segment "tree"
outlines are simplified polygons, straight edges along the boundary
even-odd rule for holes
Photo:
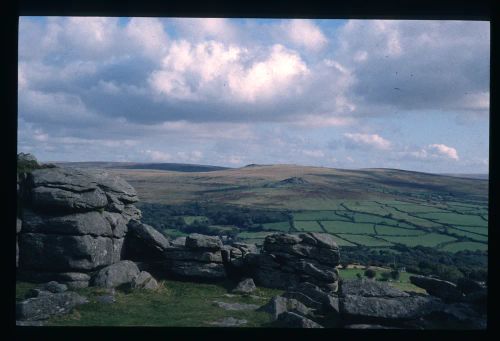
[[[369,268],[365,270],[364,275],[368,278],[372,279],[375,278],[376,274],[376,271],[370,268]]]
[[[361,277],[363,276],[359,273],[356,273],[356,277],[359,279],[363,278]]]
[[[381,275],[381,280],[384,281],[388,281],[391,276],[391,273],[389,272],[382,272]]]
[[[399,280],[400,276],[400,274],[399,270],[394,270],[390,272],[390,277],[394,280]]]

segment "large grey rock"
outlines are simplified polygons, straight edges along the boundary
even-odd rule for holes
[[[323,328],[322,326],[310,319],[294,312],[287,311],[279,315],[278,320],[280,323],[287,327],[294,328]]]
[[[139,261],[154,261],[163,259],[163,253],[170,245],[169,241],[159,232],[152,227],[135,220],[131,220],[128,224],[128,228],[129,230],[126,239],[125,246],[127,258]]]
[[[171,247],[164,250],[163,257],[165,259],[172,260],[193,261],[211,263],[222,263],[222,256],[220,250],[190,249],[182,247]]]
[[[69,272],[83,270],[91,270],[114,263],[121,258],[121,248],[123,244],[123,239],[86,235],[77,236],[35,233],[22,233],[19,238],[20,252],[20,266],[25,269],[29,269],[47,271],[52,271]]]
[[[140,289],[155,290],[159,288],[159,283],[155,280],[151,274],[145,271],[141,271],[132,281],[131,284],[131,288],[134,289]]]
[[[180,237],[178,237],[172,240],[171,241],[170,243],[172,246],[183,247],[185,246],[186,238],[187,237],[182,236]]]
[[[361,280],[356,279],[352,280],[346,280],[341,283],[339,295],[343,296],[350,295],[356,295],[366,297],[384,297],[388,298],[397,297],[409,297],[410,295],[405,292],[392,287],[388,284],[384,282],[379,282],[371,280],[367,280],[363,279]]]
[[[252,278],[247,278],[242,280],[237,284],[237,286],[232,291],[233,293],[244,294],[249,294],[255,291],[256,287],[254,282]]]
[[[459,301],[464,297],[460,291],[457,287],[457,285],[451,282],[429,277],[421,276],[410,276],[410,282],[413,284],[426,290],[429,294],[440,298],[447,302],[452,302]]]
[[[202,234],[192,233],[186,237],[185,247],[193,249],[209,249],[218,250],[222,248],[222,242],[219,237],[214,236],[200,235]]]
[[[282,296],[275,296],[266,304],[258,310],[266,312],[272,315],[273,320],[276,320],[282,314],[286,312],[297,312],[303,315],[311,315],[314,311],[314,309],[309,308],[299,301],[295,299]]]
[[[16,233],[20,233],[22,228],[22,220],[18,218],[16,220]]]
[[[192,261],[187,261],[175,260],[169,262],[166,270],[177,276],[189,278],[214,279],[221,279],[226,277],[226,274],[224,266],[222,263],[207,263]]]
[[[45,295],[41,295],[37,297],[27,299],[23,301],[16,303],[16,320],[40,320],[47,319],[52,316],[55,315],[65,314],[71,311],[75,306],[87,303],[88,300],[74,292],[68,291],[67,292]]]
[[[45,211],[57,213],[66,212],[82,212],[100,209],[105,207],[108,203],[105,193],[99,188],[83,191],[76,192],[52,187],[36,187],[31,192],[32,203],[34,208],[40,211]]]
[[[63,235],[79,235],[102,236],[120,238],[124,237],[127,230],[127,226],[122,216],[116,213],[91,211],[91,212],[72,214],[61,216],[52,216],[36,214],[33,211],[26,209],[23,216],[24,224],[23,232],[32,233],[39,233]]]
[[[33,206],[38,210],[79,212],[93,210],[106,207],[109,204],[110,211],[120,212],[124,209],[126,205],[136,202],[138,199],[135,190],[124,180],[105,171],[95,170],[84,170],[72,168],[51,168],[49,169],[41,169],[33,171],[29,176],[29,181],[32,187],[31,196]]]
[[[117,287],[123,284],[129,284],[138,276],[140,272],[136,264],[132,261],[124,260],[108,266],[100,270],[95,276],[92,280],[92,284],[95,286],[107,288],[112,288]]]
[[[300,293],[313,300],[321,304],[321,309],[315,308],[326,313],[339,313],[339,301],[337,296],[330,293],[322,290],[317,286],[313,284],[308,282],[303,282],[305,283],[300,283],[297,287],[293,288],[293,291]],[[303,302],[306,306],[310,306],[304,302]]]
[[[322,264],[333,266],[338,266],[340,258],[338,246],[330,235],[315,233],[307,233],[305,234],[296,235],[286,234],[274,234],[266,237],[263,246],[264,250],[270,253],[276,252],[283,253],[302,258],[311,258]]]
[[[238,242],[235,242],[231,243],[231,246],[240,250],[243,254],[250,253],[259,253],[259,249],[257,248],[256,244],[246,243]]]
[[[350,295],[346,295],[340,298],[340,311],[342,315],[348,319],[360,320],[363,321],[367,319],[379,321],[410,320],[414,320],[430,314],[430,313],[442,310],[443,306],[442,302],[438,299],[431,296],[395,297],[390,298],[386,297],[381,297]]]
[[[55,281],[50,281],[39,286],[39,289],[48,291],[52,293],[59,293],[64,292],[68,290],[68,287],[64,284],[59,283]]]

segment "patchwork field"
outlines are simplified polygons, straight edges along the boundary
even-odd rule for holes
[[[225,207],[261,209],[286,213],[290,220],[272,221],[260,223],[260,230],[240,228],[237,237],[244,241],[261,243],[267,234],[278,232],[325,232],[336,236],[340,246],[362,245],[372,247],[390,248],[398,244],[409,246],[423,245],[445,251],[456,252],[462,250],[488,250],[488,181],[389,169],[348,170],[290,165],[252,166],[208,172],[185,172],[119,169],[107,169],[120,175],[134,186],[143,202],[167,205],[176,205],[196,202],[202,205],[217,205]],[[184,222],[189,225],[196,221],[205,222],[207,217],[200,215],[182,215]],[[164,231],[167,235],[178,236],[180,232],[167,226]]]

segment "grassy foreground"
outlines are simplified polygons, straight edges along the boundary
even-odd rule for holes
[[[271,321],[269,314],[253,310],[239,311],[224,310],[213,303],[213,301],[232,303],[236,302],[261,306],[268,302],[270,298],[282,293],[284,291],[264,288],[259,288],[253,296],[231,295],[230,290],[236,285],[228,281],[220,284],[208,284],[166,280],[161,282],[161,287],[158,291],[136,290],[129,292],[116,289],[116,302],[112,304],[99,303],[96,299],[99,295],[106,295],[105,290],[97,288],[89,288],[74,290],[89,299],[90,303],[78,307],[70,314],[53,318],[47,321],[46,326],[151,326],[174,327],[214,327],[210,323],[229,317],[248,320],[244,327],[266,327]],[[37,285],[31,283],[17,282],[16,291],[16,299],[22,299],[28,290]]]
[[[96,300],[99,295],[106,295],[106,290],[94,287],[74,290],[89,299],[90,303],[78,307],[70,314],[49,319],[45,325],[50,326],[151,326],[174,327],[213,327],[212,323],[227,317],[248,321],[243,327],[272,327],[270,315],[264,312],[252,310],[236,311],[226,310],[217,306],[214,301],[230,303],[241,303],[261,306],[268,302],[271,298],[284,292],[283,290],[271,289],[259,287],[253,295],[247,296],[231,294],[230,290],[236,285],[229,280],[216,284],[199,283],[170,280],[163,280],[158,291],[139,290],[127,291],[117,289],[115,294],[116,302],[112,304],[101,303]],[[387,282],[400,290],[426,292],[409,282],[407,273],[402,273],[399,281]],[[16,286],[16,300],[22,300],[30,289],[35,288],[36,284],[17,281]],[[354,279],[359,272],[363,276],[364,269],[340,269],[340,276],[345,279]],[[376,280],[380,280],[381,269],[377,274]]]

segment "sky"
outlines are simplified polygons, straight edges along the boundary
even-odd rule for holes
[[[489,22],[473,21],[254,19],[194,18],[31,17],[20,17],[18,71],[18,152],[31,152],[41,161],[103,161],[192,163],[236,167],[252,164],[296,164],[340,168],[394,168],[437,173],[487,173],[489,156],[489,97],[490,33]]]

